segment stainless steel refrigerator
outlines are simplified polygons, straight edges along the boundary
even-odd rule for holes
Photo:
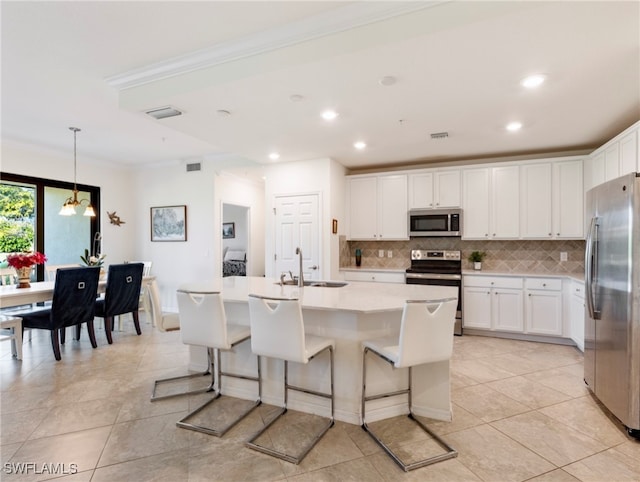
[[[585,276],[587,309],[585,313],[584,378],[589,388],[608,410],[625,425],[630,435],[640,439],[640,173],[632,173],[597,186],[586,193],[587,220],[590,220],[585,251]]]

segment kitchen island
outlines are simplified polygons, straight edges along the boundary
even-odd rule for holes
[[[338,287],[280,285],[276,279],[258,277],[226,277],[210,283],[196,283],[182,287],[222,291],[228,320],[249,326],[248,294],[252,293],[264,296],[301,299],[306,333],[335,339],[335,419],[354,424],[360,424],[360,407],[362,367],[361,340],[390,336],[398,336],[404,300],[435,299],[457,296],[457,288],[453,287],[357,282],[349,282],[346,286]],[[414,367],[414,410],[416,414],[440,420],[451,420],[449,361]],[[328,391],[328,355],[322,355],[305,366],[290,363],[290,383],[321,391]],[[368,362],[368,393],[372,393],[400,389],[406,386],[407,369],[392,370],[388,364],[372,357]],[[283,361],[263,358],[263,403],[282,405]],[[237,346],[234,353],[223,354],[224,371],[236,371],[246,374],[255,374],[255,362],[248,342]],[[399,396],[370,402],[367,411],[370,422],[406,413],[406,397]],[[326,415],[329,409],[315,398],[305,394],[292,392],[287,405],[293,410]],[[226,378],[223,382],[223,393],[245,399],[255,399],[256,392],[255,383]],[[206,369],[206,350],[191,347],[191,370]]]

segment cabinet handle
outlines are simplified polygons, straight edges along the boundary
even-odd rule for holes
[[[557,236],[561,236],[560,235],[559,231],[558,233],[556,233]]]
[[[485,237],[489,237],[489,234],[487,233],[485,233]]]
[[[487,295],[490,295],[490,292],[487,292]]]
[[[548,233],[548,236],[551,237],[552,235],[552,233]]]
[[[493,233],[493,237],[497,236],[496,235],[496,233]]]
[[[544,284],[541,286],[546,287],[547,286],[546,283],[542,283]]]
[[[530,298],[532,296],[530,292],[528,295]]]

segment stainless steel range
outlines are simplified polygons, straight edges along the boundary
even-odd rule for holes
[[[461,286],[462,275],[461,274],[461,251],[411,250],[411,267],[406,270],[406,284],[432,285],[445,286],[456,286],[458,289],[458,305],[456,313],[456,321],[454,330],[454,334],[458,335],[462,335],[462,319]]]

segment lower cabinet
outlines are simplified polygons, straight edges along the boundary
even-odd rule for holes
[[[570,321],[571,337],[578,348],[582,351],[584,351],[584,338],[585,316],[585,298],[584,283],[573,280],[572,279],[570,287]]]
[[[525,333],[547,335],[562,336],[563,332],[562,313],[562,280],[555,278],[526,278],[525,283]]]
[[[465,276],[463,292],[463,323],[465,328],[475,328],[502,331],[523,332],[524,327],[523,316],[523,278],[517,277]]]

